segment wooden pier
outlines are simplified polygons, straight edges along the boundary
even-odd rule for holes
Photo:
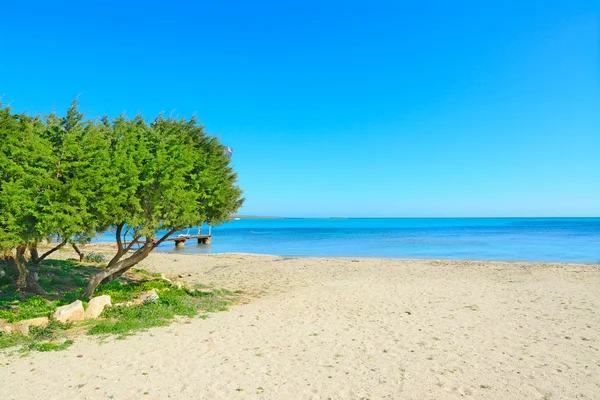
[[[188,240],[192,240],[197,239],[197,243],[202,244],[209,244],[213,235],[184,235],[166,238],[163,242],[174,242],[176,247],[180,248],[184,246],[185,242]],[[137,244],[142,245],[146,243],[145,241],[137,239],[139,240],[134,241],[133,244]],[[133,242],[123,242],[123,245],[128,245]],[[158,239],[154,239],[154,243],[158,243]]]

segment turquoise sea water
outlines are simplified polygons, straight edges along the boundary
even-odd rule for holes
[[[236,220],[212,229],[213,238],[211,245],[199,245],[192,240],[188,241],[183,249],[176,249],[173,243],[164,243],[156,250],[163,251],[179,251],[185,253],[218,253],[237,252],[267,254],[287,256],[336,256],[414,258],[443,258],[466,259],[600,262],[600,218],[390,218],[386,219],[248,219]],[[191,234],[195,234],[197,229],[192,229]]]

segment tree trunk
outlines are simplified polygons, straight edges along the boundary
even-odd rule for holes
[[[122,274],[137,264],[145,259],[152,250],[152,242],[147,243],[129,257],[123,260],[117,262],[93,275],[88,284],[83,294],[84,298],[89,299],[93,294],[99,285],[104,282],[108,282],[113,279],[115,274]]]
[[[31,292],[40,295],[47,295],[47,292],[39,285],[35,271],[31,271],[27,268],[24,255],[27,248],[27,246],[24,245],[17,247],[16,255],[9,253],[5,253],[4,257],[9,267],[14,273],[16,277],[15,286],[16,290]]]
[[[79,256],[79,261],[82,262],[84,261],[85,255],[84,253],[80,251],[80,250],[76,245],[75,243],[71,243],[73,248]]]
[[[121,240],[119,236],[117,240],[119,246],[116,255],[109,263],[107,267],[92,276],[83,294],[84,299],[89,299],[100,284],[108,282],[120,276],[128,270],[146,258],[154,248],[160,244],[176,231],[176,229],[172,229],[165,235],[155,243],[152,237],[146,236],[145,244],[137,250],[128,258],[121,260],[122,256],[130,249],[136,239],[133,238],[129,245],[124,249]],[[120,229],[117,227],[117,234],[120,235]]]
[[[36,264],[39,262],[39,254],[37,248],[37,243],[34,243],[30,245],[30,253],[32,262]]]
[[[8,273],[12,275],[15,280],[19,273],[19,272],[15,258],[11,252],[5,252],[4,254],[4,258],[7,264],[8,268]]]
[[[38,281],[37,273],[33,272],[35,271],[30,271],[27,278],[27,291],[39,295],[45,296],[48,294],[40,285]]]
[[[15,285],[17,290],[25,290],[27,287],[27,278],[29,274],[29,271],[25,265],[24,254],[27,246],[22,245],[17,247],[15,261],[18,272],[17,280]]]

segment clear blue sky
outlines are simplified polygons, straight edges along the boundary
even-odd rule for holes
[[[74,97],[79,95],[82,108],[89,116],[143,113],[148,118],[163,110],[185,116],[196,114],[209,130],[234,149],[233,163],[247,198],[242,214],[307,216],[600,216],[599,8],[597,1],[388,1],[299,1],[171,1],[165,2],[10,1],[0,8],[0,33],[4,43],[0,52],[0,92],[16,111],[48,112],[53,108],[62,113]]]

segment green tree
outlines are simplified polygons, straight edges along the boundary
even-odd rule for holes
[[[47,168],[51,154],[48,144],[41,138],[40,133],[44,126],[43,121],[37,117],[32,117],[22,114],[12,114],[9,107],[1,107],[0,112],[0,250],[12,273],[15,277],[15,287],[20,290],[28,290],[38,293],[44,293],[43,289],[38,285],[34,274],[31,274],[25,263],[25,252],[29,243],[39,240],[40,233],[38,224],[40,213],[39,204],[44,194],[44,184],[47,180],[48,173]]]
[[[236,184],[237,176],[230,166],[223,147],[216,138],[208,136],[194,118],[188,120],[159,117],[149,126],[140,115],[129,121],[122,116],[110,123],[106,117],[101,124],[109,142],[109,164],[103,171],[105,178],[97,210],[103,227],[114,227],[117,251],[106,267],[92,277],[83,295],[90,298],[99,284],[116,278],[147,257],[149,253],[176,231],[208,221],[215,225],[226,220],[243,204],[242,192]],[[133,244],[139,241],[143,245],[132,252]],[[123,239],[127,236],[131,237],[128,243]]]
[[[40,237],[56,240],[58,244],[39,257],[37,254],[36,243],[30,244],[33,261],[37,263],[69,242],[83,259],[83,255],[75,244],[89,242],[94,235],[98,220],[97,198],[104,184],[103,172],[108,161],[108,143],[101,126],[91,121],[84,121],[84,115],[79,112],[76,99],[68,109],[66,117],[60,118],[53,113],[48,116],[42,135],[43,139],[50,143],[52,156],[48,168],[49,175],[46,180],[45,194],[38,205],[40,211],[37,227]]]

